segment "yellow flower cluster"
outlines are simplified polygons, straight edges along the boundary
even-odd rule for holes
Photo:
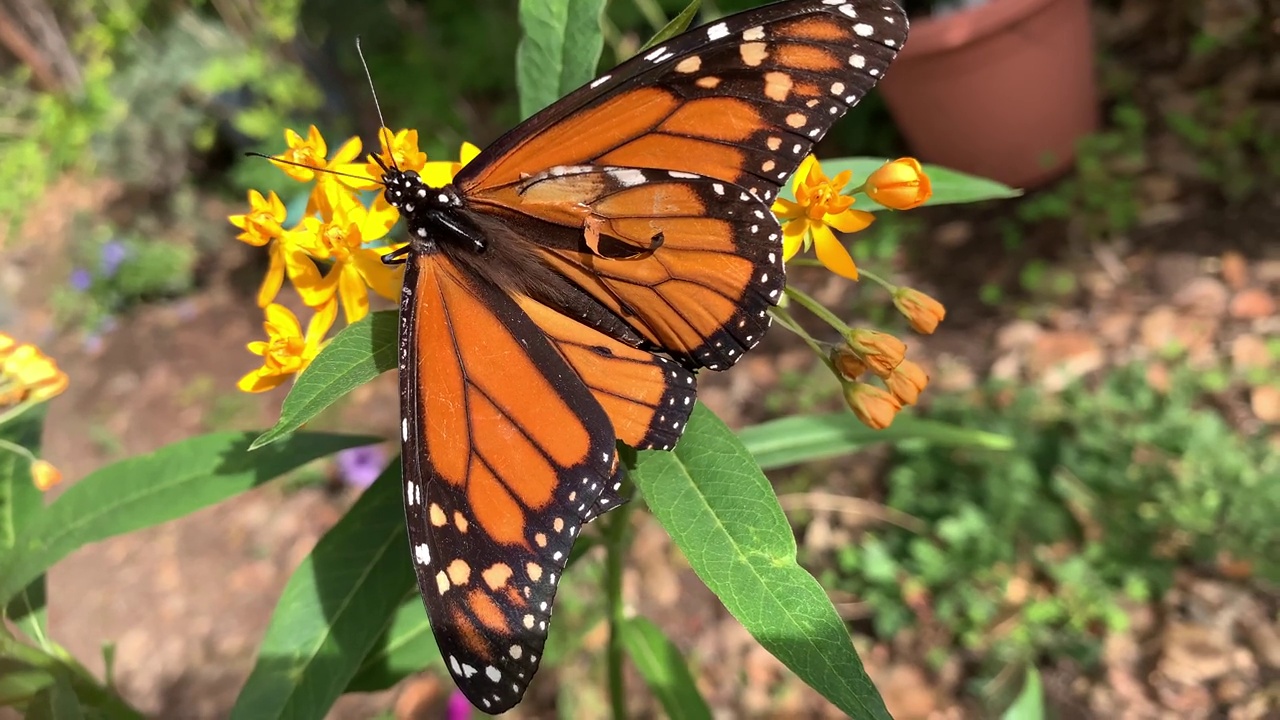
[[[789,261],[811,244],[820,263],[833,272],[853,280],[859,279],[859,269],[843,243],[835,235],[832,229],[848,233],[866,229],[875,219],[871,213],[853,209],[856,193],[864,193],[872,200],[890,209],[906,210],[921,206],[932,194],[931,184],[918,161],[908,157],[888,162],[870,174],[863,184],[846,195],[843,190],[853,177],[848,170],[828,179],[815,157],[807,157],[793,178],[794,201],[778,198],[772,206],[784,229],[784,259]],[[833,348],[827,359],[841,383],[846,402],[859,420],[874,429],[887,428],[904,405],[914,404],[929,381],[920,365],[905,359],[906,344],[890,334],[869,330],[849,330],[836,320],[832,322],[845,332],[846,344]],[[934,299],[911,288],[896,287],[871,276],[892,290],[894,304],[918,333],[931,334],[945,315],[944,307]],[[881,379],[884,388],[859,380],[867,371]]]
[[[393,301],[398,298],[403,268],[382,264],[380,256],[398,247],[385,239],[400,217],[378,191],[365,203],[359,192],[380,190],[382,170],[370,155],[365,163],[354,162],[363,149],[358,137],[349,138],[330,158],[326,141],[314,125],[305,138],[290,129],[285,132],[287,150],[272,161],[294,181],[313,184],[302,220],[291,228],[284,228],[288,212],[276,193],[249,192],[249,212],[230,216],[229,221],[241,231],[237,239],[254,246],[267,248],[270,263],[257,297],[259,306],[264,308],[267,340],[249,343],[249,351],[263,358],[263,365],[242,377],[237,386],[245,392],[262,392],[274,388],[306,368],[320,350],[341,306],[347,323],[358,321],[370,312],[370,292]],[[379,133],[381,148],[379,156],[386,165],[419,172],[428,185],[439,188],[449,183],[460,169],[480,152],[475,146],[464,142],[458,162],[430,162],[418,146],[417,130],[403,130],[394,134],[385,128]],[[275,302],[286,276],[312,314],[305,333],[296,314]]]
[[[0,332],[0,425],[20,414],[29,407],[46,401],[62,393],[69,383],[67,375],[59,369],[55,361],[44,354],[34,345],[19,343],[9,335]],[[28,449],[0,438],[0,452],[13,452],[30,460],[34,484],[43,492],[61,481],[61,473],[49,462],[35,458]]]
[[[20,405],[40,403],[63,393],[68,384],[68,376],[58,368],[56,362],[44,354],[34,345],[19,343],[9,335],[0,332],[0,420],[7,418],[7,413]]]

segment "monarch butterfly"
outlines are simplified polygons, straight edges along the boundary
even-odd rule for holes
[[[415,172],[383,167],[384,197],[405,216],[411,242],[385,259],[406,264],[400,311],[399,355],[404,502],[417,581],[442,656],[458,686],[473,704],[493,714],[519,703],[539,664],[558,581],[582,524],[622,502],[617,441],[639,449],[672,449],[693,410],[696,370],[730,367],[761,340],[784,284],[780,227],[769,207],[780,187],[835,121],[874,87],[906,39],[907,18],[891,0],[789,0],[727,17],[679,36],[618,66],[512,129],[462,169],[446,188],[430,189]]]

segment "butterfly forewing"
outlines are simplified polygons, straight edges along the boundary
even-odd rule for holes
[[[780,231],[768,208],[781,186],[830,127],[875,84],[906,39],[907,21],[901,10],[890,2],[809,0],[779,3],[730,17],[686,33],[627,62],[539,114],[498,141],[460,172],[456,180],[474,212],[515,212],[568,228],[579,247],[568,247],[555,231],[529,233],[526,240],[544,246],[545,261],[626,321],[645,338],[688,364],[723,370],[757,342],[768,325],[767,308],[778,301],[782,280]],[[622,255],[601,254],[597,237],[602,233],[619,242]],[[674,237],[701,238],[701,247],[677,246]],[[667,241],[648,254],[640,253],[661,235]],[[693,257],[686,252],[703,254],[680,269],[670,266]]]
[[[445,661],[460,688],[476,706],[496,713],[517,704],[536,669],[544,646],[555,591],[575,537],[606,489],[616,492],[614,431],[600,406],[538,328],[505,292],[453,266],[443,253],[415,255],[406,271],[400,348],[403,419],[403,462],[407,524],[419,587]]]

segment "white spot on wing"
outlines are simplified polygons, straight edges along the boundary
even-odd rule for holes
[[[714,41],[725,37],[729,35],[729,32],[726,23],[721,22],[712,26],[707,29],[707,35],[708,39]]]
[[[590,87],[594,89],[598,87],[608,81],[611,77],[611,75],[605,75],[591,82]]]
[[[631,168],[617,168],[607,170],[607,174],[619,183],[625,187],[630,187],[641,184],[645,182],[645,176],[642,170]]]
[[[426,566],[430,564],[431,557],[430,552],[430,548],[424,543],[416,546],[414,552],[415,558],[420,565]]]
[[[861,37],[869,37],[873,35],[874,31],[873,27],[866,23],[858,23],[853,26],[854,33]]]

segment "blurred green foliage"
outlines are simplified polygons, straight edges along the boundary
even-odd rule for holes
[[[937,398],[928,416],[960,426],[1008,434],[1018,443],[1011,453],[905,444],[895,448],[884,504],[923,521],[927,535],[895,527],[867,533],[859,544],[840,550],[826,580],[868,602],[877,633],[888,638],[907,628],[941,627],[992,674],[1008,665],[1068,654],[1087,664],[1098,656],[1106,630],[1124,627],[1124,600],[1145,600],[1165,592],[1180,565],[1211,566],[1221,555],[1252,563],[1257,576],[1273,581],[1280,577],[1280,530],[1273,520],[1280,512],[1280,488],[1270,481],[1280,476],[1280,450],[1262,437],[1246,437],[1205,406],[1207,372],[1176,370],[1165,393],[1148,384],[1145,366],[1137,364],[1113,372],[1095,387],[1077,385],[1056,396],[1033,388],[997,388]]]
[[[162,235],[122,233],[82,215],[72,221],[77,230],[68,258],[70,279],[67,285],[54,288],[51,299],[56,321],[63,327],[77,327],[91,334],[109,329],[112,318],[140,302],[183,295],[194,286],[197,254],[192,244],[159,240]]]

